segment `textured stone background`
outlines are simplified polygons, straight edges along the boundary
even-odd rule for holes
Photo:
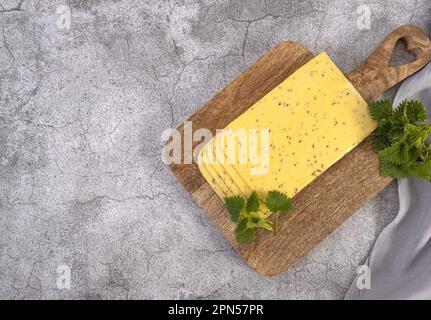
[[[256,298],[323,299],[342,298],[379,231],[393,218],[398,206],[395,183],[366,205],[287,273],[274,277],[261,277],[251,271],[173,177],[160,158],[160,133],[166,128],[176,126],[267,50],[281,40],[297,40],[316,53],[325,49],[345,72],[358,65],[376,44],[397,25],[412,22],[429,31],[431,4],[428,0],[408,1],[283,1],[279,0],[183,1],[26,1],[0,0],[0,298],[227,298]],[[57,267],[62,264],[70,266],[72,273],[71,290],[61,290],[56,287]],[[358,30],[356,8],[362,4],[369,5],[372,13],[371,30]],[[71,6],[71,29],[59,29],[57,7],[65,4]]]

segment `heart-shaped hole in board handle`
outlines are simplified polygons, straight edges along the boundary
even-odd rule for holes
[[[419,27],[412,25],[405,25],[397,28],[385,38],[368,58],[365,63],[368,63],[378,70],[386,73],[388,85],[392,86],[400,82],[426,65],[429,61],[431,57],[431,42],[427,35]],[[402,57],[410,53],[414,58],[405,63],[393,65],[397,55]],[[403,46],[405,50],[400,50]]]
[[[397,28],[388,35],[375,49],[361,65],[361,66],[347,74],[347,77],[361,94],[365,100],[369,102],[375,100],[384,92],[424,67],[431,59],[431,42],[426,33],[416,26],[412,25],[404,25]],[[410,52],[415,55],[413,61],[394,66],[390,66],[390,60],[393,54],[394,48],[399,41],[405,42],[405,52]]]
[[[392,52],[392,54],[389,61],[388,66],[392,68],[397,67],[404,65],[409,64],[413,62],[417,59],[417,55],[414,52],[407,50],[407,47],[405,43],[402,39],[399,39],[396,43]]]

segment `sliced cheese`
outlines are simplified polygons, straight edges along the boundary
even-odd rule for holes
[[[228,188],[224,182],[222,177],[217,174],[214,169],[213,169],[208,165],[209,161],[207,159],[205,150],[202,149],[198,159],[199,168],[202,174],[206,180],[219,197],[223,199],[225,197],[232,195],[234,192]]]
[[[207,149],[207,158],[209,158],[208,154],[213,150],[213,158],[213,162],[208,165],[214,169],[218,176],[224,177],[229,182],[229,187],[237,194],[246,197],[251,194],[252,191],[249,186],[233,167],[225,165],[228,161],[226,153],[224,153],[222,148],[216,148],[216,145],[222,145],[222,142],[220,141],[221,135],[218,135],[217,138],[212,140],[212,147]]]
[[[245,130],[258,136],[265,130],[269,130],[269,162],[256,164],[260,156],[253,156],[250,150],[261,147],[263,141],[252,139],[247,140],[247,149],[241,148],[239,141],[233,153],[227,151],[227,139],[220,137],[224,134],[219,134],[212,140],[221,141],[226,157],[221,165],[226,170],[216,169],[229,188],[232,184],[230,177],[238,184],[245,183],[249,190],[255,190],[262,196],[272,190],[278,190],[292,197],[296,194],[368,136],[375,129],[376,125],[369,115],[366,102],[325,53],[321,53],[302,67],[271,91],[225,128],[224,135],[241,130]],[[203,148],[208,152],[214,148],[215,143],[209,143]],[[264,174],[254,174],[257,167],[265,168]],[[242,163],[241,158],[247,160]]]
[[[234,177],[228,175],[226,170],[221,166],[219,160],[216,159],[216,155],[209,156],[207,152],[211,152],[212,148],[207,148],[199,154],[199,166],[200,170],[207,181],[212,187],[217,194],[222,198],[233,195],[240,195],[246,197],[249,192],[244,192],[244,190],[238,187],[234,179],[239,177],[238,176]],[[219,154],[218,156],[223,158],[224,154]],[[209,143],[215,143],[214,139]]]

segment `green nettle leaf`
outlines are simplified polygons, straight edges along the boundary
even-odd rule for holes
[[[421,102],[417,100],[403,100],[405,101],[401,102],[400,107],[404,105],[405,111],[405,113],[407,117],[410,122],[422,122],[426,120],[427,116],[426,112]]]
[[[423,179],[427,181],[431,182],[431,158],[427,158],[425,161],[418,164],[415,164],[411,169],[411,170],[414,174],[415,177]]]
[[[422,149],[425,145],[425,143],[427,139],[431,132],[431,126],[429,127],[420,126],[409,124],[407,124],[405,128],[405,141],[409,144],[413,146],[418,149]]]
[[[375,134],[375,138],[373,144],[374,151],[377,152],[390,146],[391,142],[389,137],[387,133],[390,128],[390,123],[386,123],[384,124],[380,124],[378,128],[376,129]]]
[[[236,239],[238,243],[246,243],[251,241],[255,239],[256,235],[256,230],[248,227],[248,220],[246,219],[242,219],[238,224],[235,231]]]
[[[374,120],[378,122],[384,120],[388,120],[391,118],[393,111],[392,104],[387,100],[383,100],[379,101],[373,102],[369,104],[369,111],[371,116]]]
[[[240,215],[241,211],[244,209],[245,205],[245,199],[240,196],[235,196],[231,197],[228,197],[224,198],[225,206],[231,217],[231,218],[234,222],[238,222]]]
[[[397,165],[386,162],[381,162],[381,175],[385,177],[391,177],[397,179],[403,179],[409,177],[410,175],[408,168],[406,168],[401,165]]]
[[[393,114],[392,121],[396,122],[401,125],[404,125],[408,123],[409,121],[407,110],[407,104],[403,103],[405,104],[400,104],[395,110],[394,108]]]
[[[236,232],[239,232],[240,233],[248,229],[249,229],[248,224],[248,220],[249,219],[245,218],[239,221],[237,225]]]
[[[289,198],[284,194],[278,191],[270,191],[267,196],[265,200],[265,206],[272,212],[280,212],[289,210],[292,206],[291,199]]]
[[[387,132],[387,138],[390,144],[405,140],[404,139],[405,133],[407,123],[403,123],[400,121],[393,120],[389,125],[389,128]]]
[[[405,100],[393,111],[389,111],[389,106],[392,107],[387,101],[380,101],[369,104],[369,109],[371,116],[379,123],[375,133],[374,146],[374,150],[379,156],[381,168],[381,175],[400,179],[410,177],[416,177],[431,181],[431,151],[426,142],[431,132],[431,125],[425,122],[427,115],[424,107],[420,101],[414,100]]]
[[[272,226],[267,220],[263,219],[262,219],[258,221],[256,225],[257,228],[262,228],[271,232],[274,232],[274,230]]]
[[[250,218],[248,222],[249,227],[256,228],[262,228],[269,231],[273,232],[274,231],[272,226],[270,222],[256,214],[251,217]]]
[[[385,162],[388,162],[392,164],[399,165],[403,163],[403,161],[401,158],[401,156],[403,148],[403,144],[402,143],[398,143],[377,152],[381,160]]]
[[[246,209],[247,213],[256,212],[259,210],[260,203],[259,205],[259,200],[255,191],[253,191],[247,200]]]
[[[237,223],[235,231],[235,236],[238,243],[244,243],[252,241],[256,238],[256,230],[259,228],[276,233],[278,222],[278,217],[280,212],[285,212],[291,208],[291,199],[281,192],[275,191],[270,191],[265,199],[265,204],[271,212],[271,214],[263,214],[259,212],[260,204],[257,194],[254,190],[247,199],[246,202],[242,196],[234,196],[224,198],[226,208],[229,212],[233,221]],[[272,213],[276,214],[275,224],[269,220]]]

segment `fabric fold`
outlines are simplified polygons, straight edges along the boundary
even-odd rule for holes
[[[369,257],[364,264],[368,265],[371,278],[370,289],[359,289],[357,285],[357,279],[354,280],[344,299],[431,299],[431,183],[415,178],[410,178],[398,181],[399,191],[399,211],[395,219],[385,227],[376,240]],[[395,107],[404,99],[414,99],[421,100],[427,110],[428,118],[431,119],[431,64],[428,64],[425,68],[408,79],[402,84],[394,100]]]

